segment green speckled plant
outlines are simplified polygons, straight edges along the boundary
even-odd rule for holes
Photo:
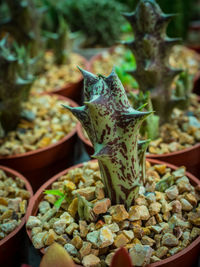
[[[0,41],[0,137],[4,136],[7,132],[14,129],[19,121],[20,116],[24,115],[22,113],[22,106],[21,108],[22,101],[26,99],[33,81],[33,76],[28,72],[27,65],[31,64],[31,59],[29,59],[25,52],[25,48],[20,48],[16,46],[13,47],[14,51],[11,50],[7,41],[7,38],[5,38]]]
[[[134,199],[137,195],[140,186],[144,184],[145,176],[145,153],[148,141],[138,142],[139,131],[142,121],[152,112],[141,112],[133,109],[129,102],[122,84],[114,71],[107,77],[101,76],[96,76],[84,70],[81,70],[84,77],[84,93],[85,99],[84,106],[73,108],[65,106],[68,109],[79,119],[87,133],[93,145],[95,152],[93,157],[98,159],[103,182],[108,196],[113,204],[118,203],[122,203],[129,207],[133,204]]]
[[[171,19],[175,15],[170,15],[164,14],[155,0],[140,0],[134,13],[126,14],[124,15],[130,23],[133,29],[135,39],[133,41],[125,43],[131,50],[134,54],[136,59],[137,67],[135,70],[130,72],[138,82],[140,90],[145,93],[147,91],[151,91],[151,99],[155,112],[159,115],[161,124],[169,120],[174,107],[184,107],[186,101],[188,101],[187,93],[185,93],[180,96],[172,92],[171,86],[174,79],[182,70],[178,69],[173,69],[169,64],[169,58],[172,46],[180,42],[180,38],[169,38],[166,33],[167,26]]]
[[[65,20],[62,16],[59,16],[58,19],[58,28],[56,33],[47,32],[47,31],[44,33],[47,39],[49,39],[49,42],[50,46],[53,50],[56,64],[59,65],[65,64],[69,62],[69,56],[71,52],[72,48],[72,39],[70,35],[71,35],[69,28]]]

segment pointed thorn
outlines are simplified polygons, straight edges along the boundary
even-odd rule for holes
[[[72,112],[76,117],[81,117],[79,116],[85,112],[85,106],[76,107],[72,107],[67,105],[62,104],[62,106]]]
[[[101,101],[102,97],[103,96],[99,95],[101,96],[97,95],[93,97],[94,98],[89,101],[85,101],[84,104],[86,106],[94,106],[94,105],[99,103]]]
[[[90,157],[97,159],[105,158],[105,157],[109,156],[108,151],[108,147],[107,147],[102,144],[96,144],[95,147],[95,153]]]
[[[97,82],[98,81],[98,77],[95,75],[83,69],[78,66],[77,67],[80,71],[82,74],[84,78],[84,79],[88,80],[92,82]]]

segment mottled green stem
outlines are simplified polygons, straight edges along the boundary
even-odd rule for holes
[[[130,22],[134,33],[134,41],[126,42],[125,43],[132,51],[136,59],[137,67],[135,71],[130,71],[130,72],[138,82],[140,90],[144,92],[149,91],[151,92],[151,97],[153,105],[153,108],[160,117],[161,124],[169,120],[172,112],[173,108],[182,102],[182,98],[178,98],[174,99],[172,96],[171,86],[174,79],[182,70],[174,69],[169,65],[169,57],[171,52],[171,48],[176,44],[180,42],[180,38],[169,38],[166,33],[166,29],[171,19],[174,15],[168,15],[163,13],[155,0],[140,0],[135,12],[129,14],[125,14],[126,19]]]
[[[99,75],[98,77],[86,71],[81,70],[84,77],[84,93],[85,99],[84,106],[76,108],[66,107],[79,119],[87,133],[94,147],[95,152],[93,157],[98,159],[101,173],[106,192],[113,204],[122,203],[129,207],[132,205],[137,194],[139,187],[144,184],[144,153],[146,145],[138,145],[138,140],[139,130],[142,122],[151,112],[140,112],[132,108],[129,102],[122,84],[114,71],[107,77]]]

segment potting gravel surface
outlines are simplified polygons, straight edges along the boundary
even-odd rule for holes
[[[40,93],[47,92],[51,92],[61,88],[69,84],[70,83],[74,83],[81,79],[82,76],[80,72],[77,68],[77,66],[84,68],[86,67],[82,57],[77,54],[73,53],[71,53],[69,57],[69,61],[67,64],[59,65],[54,64],[53,59],[54,61],[53,55],[51,52],[47,52],[45,58],[45,72],[38,77],[32,87],[32,92]]]
[[[18,177],[14,178],[7,174],[2,170],[0,168],[0,240],[2,240],[9,234],[17,228],[21,222],[22,217],[25,215],[28,201],[30,197],[30,192],[28,192],[25,188],[25,182]]]
[[[92,266],[100,262],[109,265],[114,252],[119,247],[124,246],[128,249],[135,266],[142,266],[142,264],[150,262],[155,262],[173,255],[185,248],[200,235],[200,186],[195,188],[190,184],[183,167],[175,171],[172,171],[164,165],[157,165],[151,166],[147,161],[147,179],[144,187],[140,187],[139,195],[135,201],[134,205],[127,209],[122,205],[117,205],[111,206],[110,200],[106,198],[97,163],[92,163],[84,164],[84,168],[79,168],[72,170],[67,174],[63,176],[52,185],[52,189],[59,190],[66,193],[66,199],[62,204],[59,210],[53,205],[58,198],[54,195],[50,194],[44,195],[44,199],[40,204],[37,216],[30,216],[26,227],[32,230],[32,241],[35,248],[40,249],[48,246],[55,241],[63,245],[77,263],[81,263],[85,266]]]
[[[8,156],[13,155],[20,154],[42,148],[46,147],[57,142],[63,138],[75,128],[76,124],[76,120],[74,116],[69,111],[62,107],[62,104],[69,104],[65,102],[67,101],[59,100],[58,101],[58,97],[54,95],[32,95],[29,100],[23,104],[23,113],[21,120],[18,125],[16,130],[9,132],[6,137],[0,139],[0,156]]]

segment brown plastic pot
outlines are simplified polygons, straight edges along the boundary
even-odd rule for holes
[[[83,77],[81,76],[77,81],[73,83],[69,83],[62,87],[54,90],[50,93],[52,93],[64,96],[65,97],[67,97],[73,100],[78,102],[79,104],[81,101],[82,96],[83,82]],[[89,63],[83,56],[79,55],[82,60],[85,69],[88,70],[89,66]]]
[[[20,246],[23,242],[22,238],[23,238],[25,230],[24,227],[25,221],[25,215],[21,220],[21,222],[18,227],[4,238],[5,239],[0,240],[0,266],[9,266],[14,267],[16,263],[12,262],[14,261],[14,256],[18,251]],[[30,192],[31,197],[29,201],[29,205],[30,204],[33,193],[31,186],[27,179],[19,173],[14,170],[4,166],[0,166],[0,169],[5,171],[6,173],[12,177],[18,177],[25,182],[25,186],[26,190]]]
[[[22,173],[28,179],[31,184],[34,191],[48,178],[50,178],[48,171],[51,175],[51,168],[55,168],[54,164],[65,158],[67,161],[71,156],[76,139],[77,125],[72,131],[63,138],[57,142],[46,147],[32,151],[20,154],[7,156],[0,156],[0,164],[7,166],[16,170]],[[74,107],[79,106],[73,101],[65,97],[57,95],[59,99],[67,101],[70,105]],[[60,172],[59,168],[58,169]]]
[[[195,263],[199,256],[200,246],[200,235],[196,240],[192,242],[189,246],[176,254],[164,260],[159,261],[159,262],[148,265],[147,267],[156,267],[160,266],[165,267],[187,267],[192,266],[193,263]],[[39,203],[41,202],[44,196],[43,191],[51,188],[51,184],[70,171],[70,170],[83,166],[83,163],[76,165],[67,169],[56,175],[49,180],[39,188],[39,189],[31,200],[27,213],[26,220],[28,220],[29,216],[34,216],[37,214],[38,210]],[[200,185],[200,181],[194,176],[188,172],[186,172],[186,174],[190,181],[192,185],[197,186],[195,185]],[[149,159],[148,160],[149,162],[153,164],[165,164],[170,168],[174,170],[178,169],[177,168],[176,166],[163,162],[157,160]],[[27,233],[31,241],[31,230],[27,229]],[[44,254],[44,248],[39,251],[43,254]],[[95,161],[97,160],[92,160]]]

